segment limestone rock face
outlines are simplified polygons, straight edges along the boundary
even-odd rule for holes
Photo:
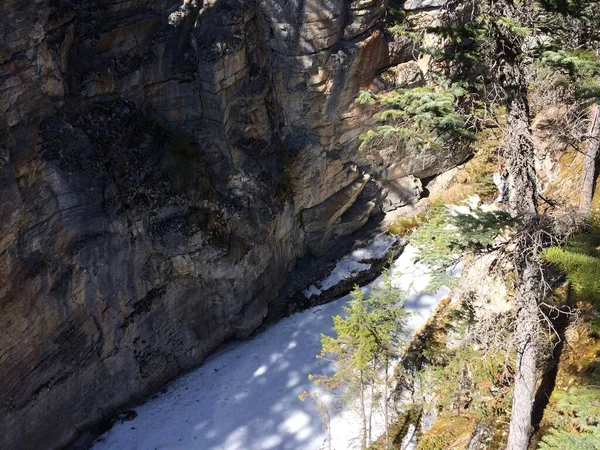
[[[392,180],[385,181],[383,185],[386,188],[387,194],[384,201],[384,211],[391,211],[403,206],[416,203],[419,199],[423,191],[423,188],[421,180],[411,175]]]
[[[0,9],[0,332],[0,449],[58,448],[69,444],[85,430],[127,403],[135,402],[181,372],[196,365],[226,339],[247,337],[262,321],[286,276],[300,256],[325,253],[332,242],[357,230],[382,209],[382,188],[373,178],[429,176],[450,165],[445,155],[420,159],[406,150],[390,170],[390,158],[373,159],[359,150],[359,135],[373,125],[371,108],[354,104],[359,90],[369,88],[383,70],[413,61],[412,44],[404,38],[391,42],[382,30],[385,0],[87,0],[3,0]],[[406,69],[401,72],[409,83],[419,75]]]

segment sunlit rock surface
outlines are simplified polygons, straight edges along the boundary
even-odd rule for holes
[[[381,210],[382,193],[375,179],[382,178],[391,160],[359,151],[359,135],[373,125],[371,108],[354,104],[359,90],[374,87],[381,71],[414,60],[410,40],[399,36],[394,42],[384,31],[385,1],[313,0],[302,1],[174,0],[5,0],[0,5],[0,394],[0,448],[38,449],[65,446],[94,424],[200,362],[228,338],[248,336],[261,323],[297,257],[326,253],[332,242],[356,231]],[[393,176],[430,176],[455,163],[442,154],[420,161],[406,148],[394,157],[404,168]]]

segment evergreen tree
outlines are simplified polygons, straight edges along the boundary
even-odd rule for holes
[[[526,2],[514,2],[510,0],[487,0],[466,4],[456,0],[448,2],[446,19],[458,11],[470,17],[469,24],[459,23],[453,18],[433,31],[442,36],[443,50],[430,53],[446,61],[437,61],[448,79],[455,85],[457,81],[468,82],[473,80],[472,67],[479,67],[485,88],[478,90],[475,84],[471,83],[471,95],[480,97],[481,101],[488,104],[487,111],[503,111],[504,135],[500,146],[499,159],[506,179],[507,197],[507,209],[515,222],[515,233],[511,247],[506,249],[512,256],[516,281],[516,345],[517,359],[508,447],[511,450],[527,450],[531,432],[531,415],[536,387],[539,338],[539,303],[545,294],[542,280],[543,266],[540,255],[547,242],[548,230],[545,224],[551,222],[539,212],[533,133],[531,127],[532,116],[529,103],[530,96],[528,74],[534,60],[542,56],[547,64],[562,67],[588,77],[595,72],[597,61],[589,55],[594,46],[600,17],[594,2],[561,0]],[[416,109],[401,93],[390,96],[402,99],[400,104],[396,98],[391,106],[400,105],[397,111],[380,115],[382,119],[401,120],[397,130],[386,126],[366,135],[367,141],[377,136],[407,135],[436,136],[441,135],[436,128],[440,122],[436,112],[450,113],[452,126],[460,125],[447,107],[419,110],[419,101],[415,101]],[[577,20],[586,25],[574,31],[572,27]],[[592,151],[586,159],[589,166],[595,157]],[[432,98],[425,97],[422,103],[432,105]],[[433,149],[432,138],[424,141]],[[429,134],[421,132],[429,127]],[[400,107],[415,112],[408,113]],[[463,13],[470,7],[470,14]]]
[[[585,215],[590,211],[596,176],[596,166],[599,152],[600,136],[600,109],[598,105],[600,97],[600,86],[598,78],[600,74],[600,2],[587,0],[541,0],[541,7],[546,14],[545,27],[553,36],[543,56],[544,62],[555,68],[566,71],[570,79],[570,87],[576,97],[590,100],[585,106],[589,108],[589,123],[583,151],[584,155],[584,162],[582,174],[583,182],[579,205],[580,212]]]
[[[369,131],[361,136],[363,147],[375,144],[390,143],[397,145],[411,145],[420,150],[438,151],[452,144],[473,140],[475,136],[468,123],[469,117],[464,112],[460,104],[467,91],[457,84],[448,84],[444,86],[431,87],[427,86],[409,89],[397,89],[390,93],[379,96],[368,92],[362,92],[359,96],[357,101],[362,104],[379,102],[384,109],[374,116],[383,123],[375,129]]]
[[[411,244],[419,248],[418,260],[433,270],[433,279],[442,281],[431,287],[436,288],[441,284],[447,284],[453,282],[445,276],[445,269],[454,265],[468,253],[472,254],[485,253],[499,248],[500,244],[496,243],[496,238],[515,226],[515,220],[507,213],[501,210],[483,210],[478,206],[479,199],[470,198],[460,206],[452,205],[435,208],[429,213],[428,220],[421,225],[408,239]]]
[[[390,398],[394,376],[393,365],[398,358],[406,343],[406,326],[409,315],[403,306],[405,294],[394,286],[390,270],[386,269],[383,274],[381,284],[374,287],[370,298],[370,303],[372,318],[376,326],[377,333],[378,351],[375,356],[375,366],[377,370],[376,384],[382,388],[385,430],[385,450],[389,450],[391,445],[389,433],[389,427],[391,423],[389,410]]]
[[[321,335],[322,349],[318,357],[335,362],[335,372],[332,376],[318,375],[309,375],[316,383],[332,389],[340,388],[358,393],[358,399],[361,418],[361,448],[366,449],[372,441],[370,421],[377,402],[378,392],[383,390],[384,414],[387,422],[389,418],[387,405],[391,379],[390,368],[398,354],[401,343],[404,338],[407,313],[403,308],[403,293],[393,286],[390,273],[386,271],[383,276],[382,286],[375,288],[368,298],[357,285],[352,293],[352,299],[344,309],[344,316],[338,315],[333,318],[333,325],[334,336]]]
[[[356,287],[352,294],[353,299],[345,309],[346,317],[338,316],[333,317],[335,337],[325,335],[321,336],[322,347],[321,358],[333,357],[336,364],[336,371],[331,378],[321,380],[332,387],[347,385],[358,387],[361,413],[362,430],[361,435],[361,448],[366,449],[370,441],[369,436],[367,408],[367,390],[375,375],[374,361],[378,350],[376,337],[374,333],[374,326],[367,302],[361,289]]]

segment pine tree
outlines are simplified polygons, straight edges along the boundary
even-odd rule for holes
[[[419,249],[418,260],[431,269],[431,279],[429,289],[434,290],[442,286],[451,286],[457,282],[457,278],[447,275],[446,269],[455,265],[468,254],[472,255],[486,253],[499,249],[503,244],[495,242],[499,236],[511,230],[516,221],[506,212],[499,210],[486,211],[481,209],[477,204],[479,200],[471,198],[462,206],[452,205],[433,209],[429,214],[427,220],[408,237],[408,241]]]
[[[352,299],[344,309],[344,316],[338,315],[333,318],[333,329],[335,336],[321,335],[322,349],[318,357],[335,362],[335,372],[332,376],[318,375],[309,375],[318,384],[333,389],[339,388],[358,393],[358,397],[361,419],[361,448],[366,449],[372,441],[370,420],[373,411],[376,406],[377,392],[383,390],[385,420],[389,420],[387,405],[390,388],[391,364],[398,355],[399,347],[405,335],[407,313],[403,308],[403,293],[393,286],[390,273],[386,271],[383,276],[382,286],[375,288],[368,298],[357,285],[351,294]]]
[[[585,215],[589,213],[594,192],[596,173],[596,165],[599,153],[600,137],[600,109],[598,105],[600,97],[600,84],[598,78],[600,74],[600,3],[596,1],[575,0],[544,0],[540,2],[547,17],[547,28],[551,28],[553,38],[543,54],[543,61],[552,67],[566,72],[570,80],[570,87],[575,97],[590,100],[585,106],[589,108],[589,124],[587,136],[582,137],[585,141],[584,154],[584,164],[582,172],[583,185],[579,204],[580,212]]]
[[[389,438],[390,415],[389,410],[390,396],[394,376],[393,365],[399,356],[406,342],[406,328],[409,315],[403,307],[405,294],[394,286],[390,270],[386,269],[383,274],[381,284],[374,287],[370,298],[371,310],[377,331],[378,350],[375,363],[378,375],[377,384],[382,387],[385,429],[385,449],[389,450],[391,445]]]
[[[324,382],[335,387],[345,385],[358,386],[362,428],[361,435],[361,448],[366,449],[370,441],[369,436],[367,409],[367,390],[375,374],[374,369],[375,356],[378,350],[376,337],[374,333],[374,325],[371,319],[367,302],[361,289],[356,287],[352,294],[353,299],[345,309],[346,317],[338,315],[333,318],[336,337],[321,335],[322,348],[321,357],[326,358],[331,355],[336,363],[336,371],[332,377]]]
[[[367,92],[362,92],[356,100],[361,104],[378,102],[384,109],[374,117],[383,123],[375,129],[369,131],[361,136],[363,148],[370,145],[392,142],[396,145],[411,145],[420,150],[438,151],[454,143],[474,140],[475,136],[468,123],[468,117],[461,108],[461,100],[468,92],[457,84],[447,84],[434,87],[427,86],[409,89],[397,89],[390,93],[380,96]]]
[[[596,62],[591,58],[582,58],[582,50],[590,50],[594,42],[592,35],[598,27],[598,15],[588,14],[587,2],[573,2],[565,0],[526,2],[514,2],[510,0],[487,0],[472,3],[471,20],[467,25],[450,20],[450,27],[439,26],[436,31],[444,38],[442,51],[431,53],[446,60],[439,65],[444,68],[444,75],[455,83],[459,80],[472,81],[473,75],[468,72],[475,66],[480,67],[486,89],[470,93],[475,96],[479,95],[483,102],[492,102],[488,110],[503,111],[504,135],[500,148],[500,162],[505,172],[508,198],[507,207],[516,224],[511,251],[516,281],[515,301],[517,314],[516,333],[517,366],[508,448],[512,450],[525,450],[528,446],[531,430],[531,415],[536,387],[539,331],[539,304],[544,292],[542,281],[543,266],[539,255],[547,241],[543,224],[546,220],[539,214],[535,166],[535,155],[529,101],[528,71],[535,58],[543,55],[547,64],[559,64],[576,69],[583,73],[593,73]],[[378,132],[410,136],[416,132],[421,132],[423,136],[436,136],[437,117],[425,110],[425,121],[419,118],[420,111],[413,115],[400,111],[381,116],[400,121],[408,131],[384,128]],[[586,33],[572,32],[572,21],[582,14],[589,18],[590,25]],[[447,7],[449,14],[467,6],[458,1],[450,1]],[[368,137],[379,136],[377,129]],[[579,59],[574,59],[574,50],[578,51]],[[424,127],[430,129],[429,134],[422,132]],[[452,114],[447,108],[443,112]]]

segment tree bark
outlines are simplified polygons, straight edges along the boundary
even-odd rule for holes
[[[384,399],[384,413],[385,435],[385,450],[390,450],[389,435],[389,425],[390,427],[389,418],[389,407],[388,403],[389,387],[389,377],[388,373],[389,369],[389,360],[387,356],[385,358],[384,391],[383,395]]]
[[[538,340],[538,300],[540,285],[540,275],[539,266],[530,256],[524,256],[518,264],[525,264],[519,282],[517,312],[516,339],[517,350],[516,371],[507,450],[527,450],[532,430],[532,411],[536,391]]]
[[[516,304],[517,310],[516,341],[517,360],[508,444],[508,450],[527,450],[531,432],[532,413],[537,375],[538,317],[538,302],[541,290],[541,269],[538,259],[537,237],[539,233],[533,140],[530,126],[526,93],[524,89],[512,89],[507,96],[507,125],[509,129],[507,139],[507,161],[509,206],[512,213],[520,222],[518,229],[518,244],[514,250],[515,254],[514,262],[517,279],[517,293]],[[515,65],[512,69],[522,77],[521,70]]]
[[[498,79],[500,85],[506,96],[505,101],[507,119],[506,129],[502,144],[504,153],[507,176],[507,185],[508,205],[511,213],[525,223],[535,218],[538,212],[537,197],[537,186],[535,164],[535,152],[530,121],[530,112],[527,94],[527,81],[519,62],[518,51],[511,53],[506,48],[511,44],[503,40],[501,46],[508,54],[507,57],[500,61]]]
[[[594,104],[590,113],[591,119],[589,131],[589,135],[584,153],[583,174],[583,183],[579,206],[580,212],[586,216],[590,211],[594,193],[596,174],[596,164],[600,143],[600,105]]]
[[[369,385],[371,391],[370,394],[369,416],[368,419],[368,427],[367,444],[369,447],[372,441],[372,424],[373,412],[375,404],[375,384],[374,382]]]
[[[331,424],[331,420],[329,412],[327,405],[323,402],[319,401],[320,405],[319,408],[322,412],[323,420],[325,424],[327,435],[327,446],[328,450],[332,450],[332,445]]]
[[[361,412],[362,425],[361,444],[361,449],[367,449],[367,420],[365,404],[365,386],[364,375],[362,371],[360,373],[360,390]]]
[[[503,141],[504,158],[507,175],[507,189],[509,210],[519,223],[517,231],[517,244],[514,250],[514,268],[517,279],[517,289],[516,306],[517,310],[516,339],[517,360],[508,444],[508,450],[527,450],[531,434],[532,412],[536,389],[538,340],[538,303],[541,290],[541,268],[538,258],[539,223],[535,163],[535,152],[531,127],[527,83],[522,64],[522,51],[520,38],[511,34],[510,30],[492,18],[492,27],[496,41],[497,63],[495,67],[496,82],[504,94],[507,119],[506,131]],[[518,21],[517,6],[510,0],[489,1],[493,17],[507,17]]]

